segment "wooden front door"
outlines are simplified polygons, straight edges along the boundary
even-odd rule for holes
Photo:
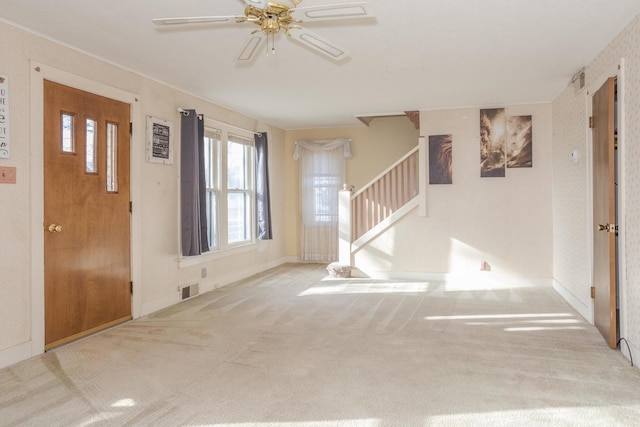
[[[44,202],[45,350],[131,319],[130,213],[130,137],[129,132],[130,106],[124,103],[44,80]]]
[[[593,121],[592,125],[593,155],[593,190],[594,218],[594,285],[595,289],[594,302],[594,321],[596,326],[602,334],[611,348],[617,347],[618,324],[617,319],[617,304],[616,239],[617,235],[616,204],[615,130],[614,104],[615,100],[615,78],[609,78],[605,84],[593,95]]]

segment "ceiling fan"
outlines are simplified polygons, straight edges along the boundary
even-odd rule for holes
[[[155,25],[173,25],[232,22],[241,23],[247,22],[256,24],[260,27],[252,32],[236,61],[241,62],[248,62],[253,59],[261,46],[267,40],[267,53],[269,49],[269,38],[271,42],[271,51],[275,53],[275,35],[282,29],[290,38],[327,56],[337,61],[341,60],[349,56],[348,52],[343,48],[316,33],[304,28],[300,24],[308,22],[372,17],[373,13],[368,3],[364,2],[353,2],[338,4],[303,7],[297,7],[303,0],[278,0],[290,2],[291,6],[279,3],[272,3],[266,0],[239,0],[245,3],[244,15],[232,16],[210,16],[159,18],[151,20]]]

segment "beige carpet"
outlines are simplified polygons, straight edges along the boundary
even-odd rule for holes
[[[452,290],[440,283],[391,282],[362,279],[326,280],[324,265],[287,265],[204,295],[0,371],[0,425],[69,426],[118,426],[122,425],[266,427],[393,426],[507,426],[519,425],[640,426],[640,373],[617,351],[608,349],[602,337],[550,288],[526,287],[470,291]]]

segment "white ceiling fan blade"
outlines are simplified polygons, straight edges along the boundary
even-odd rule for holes
[[[243,0],[243,1],[247,6],[251,6],[255,7],[259,9],[266,9],[268,6],[269,1],[267,0]]]
[[[229,22],[229,21],[236,22],[242,22],[247,18],[243,16],[201,16],[199,17],[185,17],[163,18],[158,18],[152,19],[152,23],[159,25],[194,24],[206,23]]]
[[[335,60],[341,60],[346,58],[350,55],[346,50],[316,33],[303,28],[293,28],[287,32],[290,37],[299,42]]]
[[[270,2],[269,0],[239,0],[242,2],[246,5],[255,7],[259,9],[267,9]],[[289,0],[289,3],[290,2],[295,6],[299,5],[302,1],[303,0]],[[280,3],[279,1],[276,3]],[[273,1],[276,2],[275,0]]]
[[[350,3],[314,6],[303,7],[292,9],[294,16],[304,22],[329,20],[348,19],[374,17],[373,11],[369,4],[365,2],[354,2]]]
[[[258,31],[250,36],[236,60],[237,62],[244,63],[250,62],[256,55],[260,48],[263,44],[267,37],[265,33]]]

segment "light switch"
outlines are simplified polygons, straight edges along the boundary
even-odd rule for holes
[[[9,184],[15,184],[16,182],[16,167],[14,167],[0,166],[0,183]]]

